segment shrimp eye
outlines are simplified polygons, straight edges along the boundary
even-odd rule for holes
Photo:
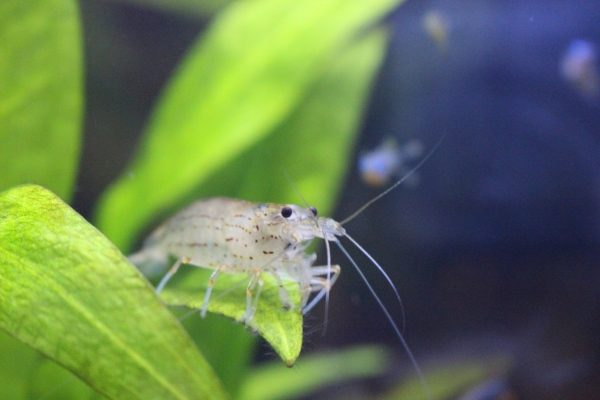
[[[288,206],[286,206],[282,208],[281,213],[282,216],[287,219],[287,218],[291,217],[292,213],[292,208]]]
[[[312,207],[308,207],[311,212],[312,212],[314,216],[317,216],[318,212],[317,214],[317,210],[316,208],[311,206]]]

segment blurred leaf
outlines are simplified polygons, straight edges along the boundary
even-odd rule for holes
[[[0,399],[7,399],[18,400],[27,398],[27,391],[29,380],[29,375],[37,358],[39,357],[37,353],[22,343],[16,340],[4,332],[0,331],[0,368]]]
[[[26,185],[0,193],[0,321],[0,326],[11,334],[74,372],[98,391],[111,398],[127,399],[170,398],[189,399],[226,397],[212,371],[183,330],[157,298],[148,284],[109,241],[52,193],[38,186]]]
[[[215,371],[232,398],[236,396],[249,368],[248,367],[254,358],[254,352],[257,335],[250,335],[243,325],[224,317],[210,314],[205,318],[200,318],[199,312],[192,312],[186,308],[182,323],[191,336],[195,341],[201,352]],[[277,361],[281,366],[281,361]]]
[[[306,96],[298,106],[283,122],[266,137],[247,150],[241,156],[209,179],[186,200],[202,197],[225,195],[259,202],[263,201],[283,203],[291,202],[303,204],[295,190],[294,185],[307,201],[318,208],[319,215],[327,215],[331,213],[351,157],[354,141],[362,122],[362,117],[368,101],[371,87],[385,54],[388,36],[384,29],[375,29],[334,55],[325,74],[320,77],[315,84],[308,88]],[[283,171],[291,177],[294,186],[287,181]]]
[[[30,399],[51,400],[99,400],[105,398],[73,374],[68,370],[52,361],[38,354],[38,361],[35,366],[33,373],[29,380],[28,389]]]
[[[305,396],[317,389],[343,381],[347,381],[352,379],[369,378],[381,375],[390,365],[389,353],[385,348],[374,346],[362,346],[357,348],[344,349],[333,352],[310,355],[299,360],[293,371],[284,368],[280,365],[272,363],[262,367],[255,368],[245,381],[238,398],[245,400],[266,400],[287,399]]]
[[[78,160],[82,114],[83,84],[82,57],[80,23],[76,0],[1,0],[0,6],[0,151],[0,191],[21,183],[36,183],[49,187],[67,201],[71,198]]]
[[[4,332],[0,331],[0,375],[0,399],[18,400],[22,399],[49,400],[55,399],[68,400],[101,399],[100,395],[67,370],[44,357],[35,350]]]
[[[233,3],[220,14],[204,36],[193,48],[165,92],[155,112],[136,158],[121,179],[110,188],[99,204],[98,225],[123,250],[129,249],[133,240],[156,214],[181,205],[182,198],[216,172],[271,133],[286,120],[307,94],[308,90],[335,59],[339,51],[368,26],[390,11],[399,0],[334,0],[324,2],[320,0],[252,0]],[[252,181],[270,179],[278,171],[270,171],[269,176],[254,176]],[[295,143],[290,140],[288,151],[295,148]],[[312,128],[304,125],[302,134]]]
[[[199,17],[206,16],[215,12],[232,2],[234,0],[111,0],[115,2],[137,5],[143,7],[154,9],[179,15],[185,17]]]
[[[433,398],[438,399],[444,399],[455,398],[466,389],[477,384],[494,375],[506,373],[509,363],[505,356],[499,356],[489,359],[458,362],[449,363],[440,367],[425,372],[425,378],[429,386]],[[423,387],[420,380],[416,377],[405,381],[385,396],[382,398],[392,400],[428,400],[427,394]]]

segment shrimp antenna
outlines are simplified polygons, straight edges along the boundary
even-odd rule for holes
[[[353,259],[339,241],[334,241],[336,243],[357,271],[384,313],[395,332],[406,352],[422,384],[426,391],[429,400],[433,399],[431,391],[419,366],[414,356],[407,343],[386,307],[385,306],[370,284],[366,277]]]
[[[445,137],[445,132],[438,141],[425,157],[412,169],[407,173],[399,180],[383,192],[377,196],[366,203],[356,211],[344,220],[339,223],[342,225],[348,223],[360,214],[375,202],[382,198],[401,184],[410,176],[420,168],[434,153],[442,142]]]
[[[390,277],[374,258],[361,246],[351,237],[346,233],[344,236],[350,240],[370,261],[374,264],[385,278],[389,284],[396,296],[398,300],[401,309],[402,317],[402,325],[403,331],[406,324],[406,320],[405,316],[404,307],[400,296]]]
[[[282,165],[280,168],[286,179],[291,186],[294,191],[299,197],[307,208],[309,205],[295,184],[286,170]]]
[[[328,287],[325,293],[325,310],[323,330],[323,336],[327,335],[326,334],[328,322],[329,298],[330,285],[331,277],[331,255],[329,243],[327,239],[325,239],[326,252],[327,258],[327,281]],[[306,207],[310,207],[309,205],[299,190],[296,186],[287,172],[284,167],[280,167],[282,172],[291,186],[295,192],[300,198]],[[317,222],[317,225],[323,234],[324,239],[326,237],[325,232]],[[314,217],[316,218],[316,214]]]

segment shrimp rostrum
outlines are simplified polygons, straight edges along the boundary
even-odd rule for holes
[[[266,203],[256,203],[220,197],[195,201],[155,230],[146,241],[141,251],[129,257],[135,265],[148,260],[164,264],[168,262],[169,257],[176,257],[177,261],[157,286],[156,291],[160,292],[182,264],[191,265],[215,270],[210,277],[200,315],[205,316],[213,287],[220,274],[248,274],[250,278],[246,292],[246,312],[243,318],[247,323],[255,313],[263,283],[262,273],[269,273],[277,283],[282,304],[284,309],[291,309],[290,297],[282,281],[293,281],[298,283],[301,297],[300,305],[302,312],[307,313],[330,290],[340,273],[340,266],[331,264],[328,250],[328,263],[324,266],[313,266],[317,254],[306,254],[305,249],[315,237],[336,242],[336,236],[345,236],[345,229],[337,222],[328,218],[318,217],[316,208]],[[316,296],[309,302],[310,294],[317,292]]]

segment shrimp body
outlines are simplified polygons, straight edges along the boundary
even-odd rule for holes
[[[315,208],[305,208],[295,205],[284,205],[269,203],[256,203],[220,197],[196,201],[161,225],[147,239],[141,251],[131,256],[130,260],[136,264],[149,259],[167,264],[169,257],[178,257],[177,261],[156,288],[159,293],[182,263],[204,268],[213,269],[202,309],[202,315],[205,315],[214,282],[221,273],[236,274],[246,273],[251,277],[247,290],[247,308],[244,318],[247,322],[255,312],[262,284],[261,273],[266,272],[272,275],[278,284],[281,301],[285,309],[292,308],[287,291],[282,283],[283,279],[298,282],[301,295],[301,308],[306,313],[316,302],[307,305],[310,294],[317,291],[329,291],[341,271],[338,265],[312,266],[317,257],[315,253],[305,254],[305,249],[315,237],[336,242],[336,236],[345,236],[345,230],[339,223],[329,218],[317,217]],[[253,299],[253,291],[258,283],[259,288]]]

